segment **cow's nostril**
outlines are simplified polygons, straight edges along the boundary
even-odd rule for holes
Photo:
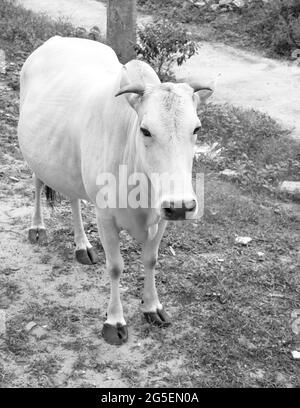
[[[186,211],[193,211],[196,207],[196,202],[194,199],[187,202],[184,202],[184,207]]]
[[[163,208],[166,215],[173,215],[171,214],[175,211],[171,208],[164,208],[166,207]]]

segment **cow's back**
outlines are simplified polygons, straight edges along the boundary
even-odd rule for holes
[[[69,196],[87,198],[82,180],[81,167],[81,139],[84,135],[86,125],[92,116],[96,114],[97,106],[96,98],[101,94],[105,98],[107,92],[113,93],[111,89],[114,85],[120,73],[121,66],[114,51],[105,45],[94,41],[72,38],[53,37],[36,50],[26,61],[21,72],[20,115],[18,131],[20,147],[27,162],[39,178],[51,187]]]
[[[104,84],[108,77],[115,74],[120,68],[120,64],[114,51],[109,47],[104,44],[94,41],[77,38],[67,38],[56,36],[51,38],[31,54],[26,61],[21,71],[21,105],[26,94],[31,90],[40,86],[46,86],[58,77],[66,79],[76,80],[88,71],[90,75],[93,70],[97,73],[97,81],[102,79]]]

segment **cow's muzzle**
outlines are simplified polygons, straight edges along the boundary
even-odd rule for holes
[[[166,201],[168,200],[164,200],[161,206],[161,215],[163,219],[170,220],[182,220],[191,219],[195,216],[197,208],[197,203],[195,199],[185,201],[187,200]]]

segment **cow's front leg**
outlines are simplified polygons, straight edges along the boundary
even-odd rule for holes
[[[110,344],[116,345],[120,345],[126,342],[128,338],[128,333],[126,323],[123,314],[123,310],[121,302],[119,284],[121,275],[124,268],[124,263],[120,251],[119,233],[113,220],[107,220],[109,219],[102,220],[98,214],[97,217],[97,222],[102,245],[104,249],[106,257],[106,265],[108,274],[109,274],[111,283],[110,288],[110,298],[107,313],[107,317],[102,330],[103,339]]]
[[[157,260],[159,245],[165,229],[166,223],[165,221],[160,221],[156,235],[153,239],[147,239],[144,244],[142,256],[145,271],[144,286],[142,306],[142,309],[147,322],[161,326],[167,326],[171,324],[171,320],[159,300],[155,282],[155,267]]]

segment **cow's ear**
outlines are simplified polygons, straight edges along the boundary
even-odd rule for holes
[[[121,79],[120,84],[120,90],[116,93],[116,97],[123,95],[125,95],[126,98],[129,104],[136,110],[137,110],[140,103],[141,97],[144,95],[145,89],[144,85],[136,83],[130,83],[129,80],[126,68],[127,67],[123,66]]]
[[[213,94],[214,90],[213,86],[209,86],[209,87],[195,91],[193,97],[195,104],[198,110],[201,106],[201,105],[205,104],[211,95]]]
[[[200,83],[196,80],[192,80],[188,81],[189,85],[194,89],[194,98],[197,109],[199,109],[203,103],[204,105],[208,99],[215,91],[217,86],[217,82],[219,81],[221,74],[220,72],[215,78],[215,79],[205,84],[206,83]]]

